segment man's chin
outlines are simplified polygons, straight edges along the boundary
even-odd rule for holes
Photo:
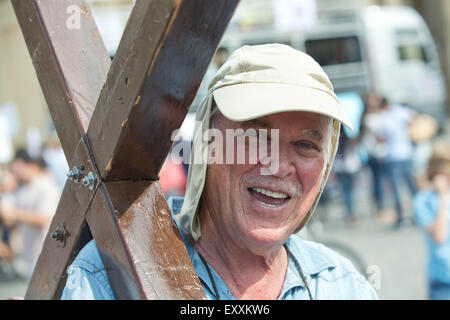
[[[251,207],[244,211],[247,218],[241,226],[244,236],[255,245],[268,246],[279,244],[283,244],[289,237],[292,231],[291,223],[294,223],[289,218],[292,214],[290,208],[284,208],[284,210],[263,211],[259,210],[254,210],[255,208]]]
[[[247,233],[249,240],[255,245],[260,245],[261,247],[278,245],[282,245],[286,241],[289,236],[285,231],[278,229],[280,228],[274,228],[261,227],[253,229]]]

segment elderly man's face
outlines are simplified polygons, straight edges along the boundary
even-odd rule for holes
[[[329,118],[315,113],[299,112],[289,112],[271,115],[246,122],[232,122],[220,114],[214,120],[214,126],[225,134],[225,129],[267,129],[270,136],[270,129],[279,129],[279,162],[278,169],[271,175],[261,175],[262,165],[258,160],[258,164],[212,164],[208,166],[207,175],[203,197],[203,204],[213,208],[210,212],[214,224],[222,235],[231,239],[242,245],[258,250],[267,245],[282,244],[296,228],[310,209],[318,193],[328,145],[328,128]]]

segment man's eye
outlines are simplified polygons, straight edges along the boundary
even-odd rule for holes
[[[313,143],[305,141],[301,141],[297,143],[297,146],[301,147],[301,148],[310,150],[314,149],[319,151],[320,149]]]
[[[299,144],[301,147],[312,148],[313,148],[313,145],[311,143],[305,142],[299,142]]]

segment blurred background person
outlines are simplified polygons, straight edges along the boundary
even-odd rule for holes
[[[404,210],[401,195],[401,188],[406,185],[412,197],[415,194],[416,188],[412,173],[412,166],[413,144],[409,135],[409,126],[416,113],[411,109],[400,104],[390,105],[386,98],[383,98],[380,105],[379,120],[376,134],[379,140],[385,143],[386,149],[386,153],[382,162],[383,170],[385,170],[387,180],[391,182],[393,189],[396,213],[396,221],[393,228],[398,228],[402,226],[404,221]]]
[[[13,260],[13,253],[11,248],[9,244],[9,238],[8,238],[6,233],[3,233],[3,230],[2,231],[2,237],[0,241],[0,261],[3,260],[10,262]],[[0,227],[0,229],[2,229],[4,228],[2,227]],[[0,273],[1,275],[1,270]]]
[[[364,116],[363,117],[361,133],[361,142],[365,149],[368,157],[367,164],[370,169],[372,175],[373,199],[375,200],[376,210],[376,217],[381,218],[385,215],[386,211],[384,200],[383,178],[384,176],[382,161],[386,155],[386,145],[377,134],[380,126],[380,118],[379,116],[382,98],[377,92],[373,91],[366,95],[365,100],[366,107]]]
[[[0,280],[5,281],[21,278],[15,267],[14,260],[15,257],[11,239],[11,234],[12,230],[6,225],[4,221],[0,218]],[[0,164],[0,200],[6,203],[10,203],[13,201],[13,197],[12,193],[17,186],[17,182],[8,165],[6,164]]]
[[[14,227],[19,227],[21,232],[23,256],[27,266],[27,277],[30,278],[41,249],[45,237],[53,215],[55,213],[58,203],[60,194],[57,186],[52,176],[48,172],[43,158],[31,158],[24,149],[19,149],[16,153],[11,165],[11,169],[19,184],[14,193],[14,203],[9,203],[2,200],[0,203],[0,218],[9,228]]]
[[[430,116],[426,114],[420,114],[414,117],[409,127],[409,134],[414,145],[413,157],[412,165],[413,169],[413,173],[417,188],[420,190],[426,188],[428,181],[427,170],[428,162],[431,156],[433,149],[433,142],[432,140],[438,132],[439,128],[438,122]]]
[[[186,188],[187,177],[184,169],[183,164],[178,161],[174,161],[169,155],[165,161],[160,171],[159,176],[160,185],[162,190],[166,197],[173,196],[177,196],[184,197],[185,192]]]
[[[9,203],[12,201],[12,193],[17,185],[16,179],[10,171],[7,165],[0,165],[0,202],[4,202]],[[9,265],[13,260],[14,256],[13,251],[11,247],[10,240],[10,229],[4,222],[0,217],[0,261],[6,261]],[[0,270],[0,274],[3,272]]]
[[[424,232],[428,254],[427,274],[428,280],[429,299],[438,300],[450,300],[450,239],[449,235],[450,219],[450,144],[447,142],[439,142],[435,144],[434,150],[428,164],[428,176],[430,183],[428,188],[419,192],[414,199],[414,214],[416,222]]]
[[[343,132],[340,139],[338,153],[334,163],[333,170],[339,184],[346,211],[345,220],[350,225],[355,225],[357,221],[354,206],[354,181],[357,174],[361,168],[361,162],[356,151],[356,141],[351,139]]]
[[[344,127],[341,133],[337,155],[334,162],[333,171],[341,188],[342,197],[344,201],[346,212],[345,220],[350,225],[354,225],[357,221],[354,206],[354,183],[357,175],[360,171],[366,160],[366,156],[360,145],[360,138],[361,120],[364,113],[364,103],[359,94],[352,92],[338,94],[338,97],[353,126],[353,130],[351,131]]]

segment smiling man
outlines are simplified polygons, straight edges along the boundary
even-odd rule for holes
[[[311,57],[286,45],[270,44],[258,46],[246,46],[237,50],[219,70],[209,86],[208,95],[199,106],[196,119],[202,124],[196,127],[185,198],[179,215],[175,218],[196,272],[209,299],[376,299],[377,295],[369,283],[359,274],[348,260],[322,245],[306,241],[295,235],[305,224],[313,212],[322,192],[335,156],[341,123],[351,126],[334,93],[331,83],[322,69]],[[69,269],[68,283],[77,283],[77,286],[66,286],[62,299],[115,299],[95,245],[92,240],[82,251]],[[213,151],[209,140],[211,129],[215,130],[214,136],[230,137],[226,131],[252,133],[272,150],[270,154],[257,153],[256,161],[248,160],[252,157],[249,139],[241,139],[242,146],[234,143],[232,148],[216,145]],[[216,162],[194,161],[196,155],[213,154],[215,159],[218,153],[228,161]],[[237,161],[243,149],[246,162]],[[96,274],[85,266],[93,266]],[[239,133],[232,136],[239,138]]]

